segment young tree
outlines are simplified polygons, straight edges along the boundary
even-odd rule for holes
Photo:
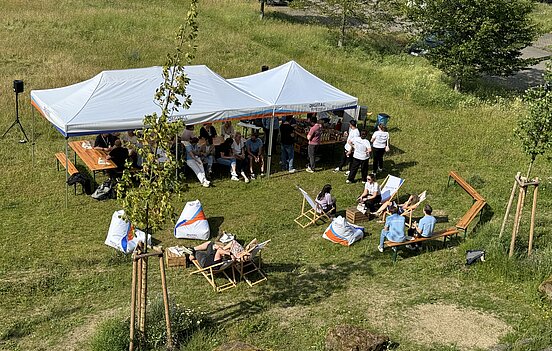
[[[426,55],[430,62],[453,79],[455,89],[459,90],[462,84],[477,77],[484,73],[494,75],[509,75],[526,66],[527,62],[521,58],[521,50],[532,42],[536,32],[529,16],[533,8],[533,2],[529,0],[425,0],[423,1],[410,1],[409,5],[411,15],[424,39],[431,38],[436,44]]]
[[[197,20],[197,0],[192,0],[185,25],[180,27],[176,37],[177,45],[174,53],[167,55],[167,61],[163,68],[163,82],[157,90],[154,97],[161,110],[160,115],[154,114],[146,116],[143,123],[145,127],[139,134],[138,141],[142,146],[137,151],[143,162],[141,171],[133,174],[129,171],[128,164],[117,187],[118,195],[125,213],[125,219],[137,227],[153,232],[162,228],[166,221],[174,218],[174,208],[171,200],[174,194],[179,195],[181,187],[176,176],[176,170],[179,165],[175,155],[171,151],[171,144],[182,127],[182,123],[169,120],[170,116],[181,108],[189,108],[192,102],[190,96],[185,92],[189,80],[184,71],[184,66],[192,61],[196,48],[194,43],[198,33]],[[160,155],[166,156],[166,162],[159,162]]]
[[[380,31],[387,28],[394,23],[400,14],[401,1],[397,0],[388,0],[384,1],[378,0],[299,0],[294,2],[298,6],[315,8],[330,19],[328,24],[331,26],[339,25],[338,48],[344,45],[347,32],[348,29],[356,26],[367,30],[376,31]]]
[[[534,163],[537,156],[542,155],[552,148],[552,64],[549,63],[545,77],[545,84],[537,87],[526,90],[524,97],[528,110],[528,114],[518,121],[518,126],[516,129],[516,134],[521,140],[522,146],[526,154],[530,157],[530,161],[527,174],[527,178],[529,178]]]

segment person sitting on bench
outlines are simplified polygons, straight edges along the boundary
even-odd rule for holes
[[[255,176],[253,168],[254,163],[260,163],[260,175],[263,176],[264,174],[264,165],[263,148],[263,144],[262,140],[258,138],[258,135],[255,131],[251,136],[246,142],[247,153],[249,160],[250,173],[251,179],[255,179]]]
[[[405,222],[405,218],[397,213],[397,207],[393,206],[389,209],[391,215],[386,218],[385,226],[381,233],[380,238],[380,242],[378,248],[379,252],[383,252],[384,243],[385,239],[395,242],[403,242],[407,239],[404,232]]]
[[[129,152],[127,148],[123,147],[120,139],[116,139],[114,142],[114,146],[111,150],[106,158],[107,160],[111,160],[117,167],[116,169],[112,169],[108,170],[109,177],[114,180],[118,176],[122,175],[124,170],[126,161],[129,156]]]
[[[424,216],[419,223],[415,222],[413,223],[413,227],[412,229],[414,238],[421,236],[426,238],[432,236],[436,222],[435,216],[432,216],[432,208],[428,203],[424,207]]]
[[[315,201],[319,204],[322,209],[323,212],[328,214],[332,214],[332,215],[336,213],[336,201],[335,197],[331,196],[330,192],[332,188],[330,184],[325,184],[320,193],[317,196]]]

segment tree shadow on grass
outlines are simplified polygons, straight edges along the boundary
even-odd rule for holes
[[[335,263],[328,263],[315,266],[309,266],[305,265],[297,267],[285,274],[270,276],[270,284],[264,285],[263,289],[259,295],[259,299],[267,303],[272,306],[285,307],[306,306],[318,303],[326,299],[333,294],[337,294],[346,288],[348,282],[351,276],[366,275],[372,275],[373,271],[370,266],[368,256],[362,255],[355,261],[350,261]]]
[[[402,172],[406,169],[412,167],[416,166],[418,163],[417,161],[412,161],[396,163],[392,160],[384,160],[384,173],[380,174],[378,174],[378,178],[380,179],[384,179],[386,175],[390,174],[395,176],[400,177]]]
[[[214,217],[210,217],[206,220],[208,221],[211,234],[211,237],[216,237],[218,234],[221,226],[224,221],[224,217],[220,216],[219,217],[213,216]]]
[[[295,10],[291,10],[290,13],[286,13],[279,11],[274,11],[268,12],[266,17],[286,22],[297,24],[313,24],[325,26],[330,26],[330,27],[339,25],[338,21],[332,18],[319,14],[313,13],[309,13],[305,11]]]

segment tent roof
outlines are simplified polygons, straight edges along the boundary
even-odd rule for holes
[[[33,105],[66,137],[112,131],[119,131],[143,128],[143,116],[155,113],[160,114],[161,110],[156,104],[153,98],[156,90],[162,82],[162,67],[104,71],[90,79],[76,84],[60,88],[30,91]],[[184,67],[190,81],[186,92],[191,95],[192,103],[190,109],[182,108],[171,117],[183,119],[187,124],[193,124],[224,119],[246,117],[272,113],[272,108],[268,103],[234,86],[204,65]]]
[[[229,79],[231,83],[252,94],[268,102],[275,107],[275,112],[280,114],[284,113],[319,112],[340,109],[355,108],[358,103],[358,99],[334,87],[308,71],[293,60],[285,64],[263,72],[239,78]]]

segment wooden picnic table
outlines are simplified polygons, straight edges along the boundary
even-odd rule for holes
[[[297,143],[302,144],[308,144],[307,134],[303,133],[299,131],[295,131],[295,135],[297,136]],[[318,145],[329,145],[340,144],[344,144],[344,140],[328,139],[330,140],[321,140],[320,144]]]
[[[95,176],[96,172],[109,170],[118,168],[112,161],[108,161],[107,158],[108,153],[102,150],[98,150],[93,148],[89,149],[84,147],[83,144],[94,145],[86,140],[80,140],[78,141],[70,141],[68,144],[70,148],[74,151],[75,155],[74,162],[77,163],[77,155],[83,162],[89,170],[93,173],[94,182],[95,184]],[[102,159],[103,163],[99,163],[100,159]]]

